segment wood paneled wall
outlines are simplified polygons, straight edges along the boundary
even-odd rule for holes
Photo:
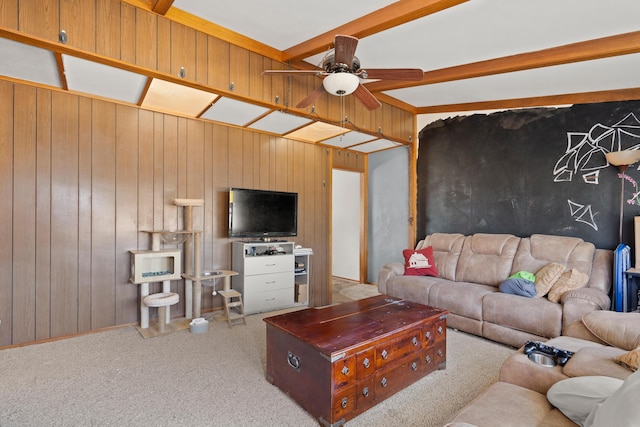
[[[123,63],[160,73],[173,78],[180,74],[181,68],[185,70],[185,80],[222,94],[233,95],[274,107],[285,108],[302,113],[311,114],[311,107],[299,109],[291,107],[304,98],[320,84],[321,80],[312,76],[261,76],[264,69],[282,69],[288,66],[272,58],[251,50],[251,46],[239,46],[188,26],[119,0],[7,0],[0,3],[0,26],[58,44],[59,34],[63,29],[67,36],[66,47],[78,49],[83,57],[95,54],[118,61],[118,67]],[[314,116],[335,123],[348,118],[349,122],[358,129],[407,143],[417,138],[414,113],[384,102],[381,108],[369,112],[352,96],[346,98],[341,110],[338,97],[325,94],[315,102]]]
[[[227,236],[228,187],[234,186],[299,192],[299,234],[295,242],[314,249],[311,265],[311,305],[329,304],[329,210],[330,154],[327,148],[206,122],[153,112],[133,107],[0,80],[0,322],[0,346],[22,343],[139,321],[138,285],[129,283],[129,249],[149,249],[149,236],[144,230],[182,228],[182,210],[173,204],[174,198],[204,198],[205,206],[194,210],[194,227],[204,229],[204,268],[231,268],[230,241]],[[204,292],[203,309],[221,306],[221,301]],[[184,281],[173,281],[172,290],[184,296]],[[184,313],[184,304],[175,306],[174,313]]]

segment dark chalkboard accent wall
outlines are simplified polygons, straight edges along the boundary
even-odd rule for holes
[[[523,236],[539,233],[581,237],[601,248],[613,249],[618,243],[621,181],[618,168],[606,163],[605,152],[640,147],[640,101],[623,102],[577,105],[565,108],[536,108],[450,118],[432,123],[421,130],[418,162],[417,239],[434,232],[485,233],[506,233]],[[640,172],[636,163],[627,170],[628,178],[624,183],[624,242],[633,248],[633,217],[640,214],[640,201],[633,198],[640,189]]]

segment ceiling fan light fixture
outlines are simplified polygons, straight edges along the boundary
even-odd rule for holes
[[[324,78],[323,85],[326,91],[332,95],[341,96],[352,94],[357,88],[360,82],[358,77],[350,73],[342,72],[340,73],[336,73],[330,74]]]

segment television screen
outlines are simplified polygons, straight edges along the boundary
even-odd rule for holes
[[[231,188],[229,192],[229,237],[252,237],[265,238],[291,236],[297,236],[297,193],[235,188]]]

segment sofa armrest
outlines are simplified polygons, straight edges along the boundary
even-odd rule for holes
[[[387,283],[389,279],[395,276],[400,276],[404,275],[404,263],[388,263],[382,267],[378,275],[378,288],[379,292],[383,294],[387,294]]]
[[[608,310],[611,302],[609,296],[597,289],[591,288],[579,288],[581,289],[572,290],[563,294],[560,302],[563,306],[563,316],[562,333],[564,336],[569,327],[576,322],[581,322],[584,315],[597,310]]]

